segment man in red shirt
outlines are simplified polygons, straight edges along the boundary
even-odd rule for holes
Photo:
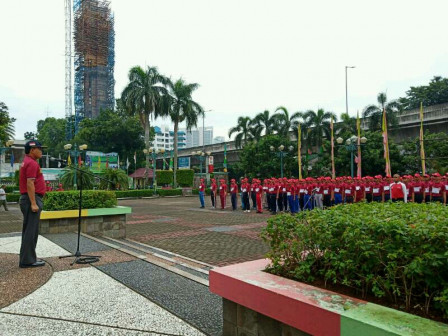
[[[353,203],[355,200],[356,195],[355,192],[355,187],[353,179],[350,177],[348,177],[346,183],[342,186],[343,188],[345,203]]]
[[[211,185],[210,187],[211,193],[210,193],[212,205],[212,209],[214,209],[216,207],[216,203],[217,187],[216,181],[213,177],[211,180]]]
[[[365,185],[361,178],[356,178],[356,180],[354,180],[355,192],[355,202],[359,202],[363,200],[365,195]]]
[[[424,196],[423,198],[424,192],[424,184],[420,175],[421,174],[416,173],[414,176],[414,181],[410,182],[408,186],[410,190],[410,194],[409,194],[412,199],[412,202],[421,203],[423,202]]]
[[[381,175],[377,175],[374,177],[374,181],[371,184],[372,189],[373,201],[376,202],[384,202],[384,191],[383,187],[382,176]]]
[[[201,208],[205,208],[205,203],[204,199],[205,191],[205,186],[204,179],[202,178],[200,178],[199,191],[199,197],[201,205],[200,209]]]
[[[400,175],[396,174],[394,174],[394,178],[393,176],[394,181],[390,186],[390,194],[392,202],[402,201],[406,203],[407,201],[407,192],[406,187],[404,183],[400,181],[401,179]]]
[[[43,200],[46,190],[44,178],[37,160],[42,157],[42,145],[36,140],[30,140],[25,145],[25,157],[20,170],[19,181],[19,187],[21,195],[19,203],[23,217],[22,239],[20,252],[19,267],[23,268],[44,266],[45,262],[37,259],[36,252],[36,248],[39,232],[39,226],[40,214],[43,208]]]

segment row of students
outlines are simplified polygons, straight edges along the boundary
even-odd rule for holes
[[[225,208],[227,195],[230,194],[232,203],[232,209],[236,211],[238,194],[241,192],[242,209],[246,212],[250,212],[251,208],[261,213],[264,205],[273,213],[280,211],[289,211],[293,213],[305,209],[309,210],[315,207],[321,208],[344,203],[352,203],[364,200],[368,202],[409,201],[420,203],[427,202],[434,202],[447,203],[448,184],[447,175],[441,176],[438,172],[431,175],[422,174],[388,177],[377,175],[373,177],[367,176],[360,179],[348,177],[338,177],[332,180],[330,177],[308,178],[302,180],[283,178],[273,178],[262,180],[254,178],[251,182],[246,178],[242,178],[240,186],[237,185],[236,180],[232,179],[228,189],[224,179],[220,180],[218,185],[213,178],[210,184],[212,208],[217,207],[216,200],[219,195],[221,203],[221,210]],[[201,179],[200,191],[201,207],[204,207],[205,182]]]

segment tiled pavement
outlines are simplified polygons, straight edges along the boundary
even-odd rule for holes
[[[139,200],[119,200],[119,205],[132,207],[132,214],[128,216],[127,238],[169,251],[216,266],[220,266],[262,258],[269,249],[259,236],[261,231],[270,215],[266,213],[258,214],[253,211],[249,213],[245,213],[240,210],[232,211],[228,206],[225,210],[208,208],[199,209],[199,200],[195,197],[178,198],[143,199]]]

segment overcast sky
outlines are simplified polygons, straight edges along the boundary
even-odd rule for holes
[[[350,1],[298,1],[228,0],[224,1],[202,0],[111,0],[111,7],[114,13],[116,38],[115,94],[117,99],[127,83],[127,73],[132,66],[157,66],[160,72],[175,79],[182,77],[188,82],[200,83],[195,98],[208,112],[204,124],[214,126],[214,136],[227,136],[228,129],[235,126],[238,116],[252,117],[266,109],[273,113],[278,106],[284,106],[291,112],[320,108],[340,114],[345,111],[345,65],[353,65],[357,68],[348,70],[348,90],[349,112],[353,116],[367,105],[375,102],[378,92],[386,91],[389,99],[401,97],[410,86],[426,85],[434,75],[448,77],[448,50],[446,20],[448,0],[428,0],[420,3],[402,0]],[[0,100],[9,106],[11,116],[16,118],[16,139],[23,139],[23,132],[35,131],[37,121],[48,116],[63,118],[65,93],[64,30],[64,0],[0,0],[0,44]],[[169,125],[169,121],[157,120],[156,125]]]

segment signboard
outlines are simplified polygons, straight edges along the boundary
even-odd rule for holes
[[[214,163],[214,157],[213,156],[209,156],[208,159],[208,163],[209,165],[213,165]]]
[[[190,169],[190,157],[179,157],[178,160],[178,169]]]
[[[90,167],[90,170],[94,173],[99,173],[107,168],[111,168],[116,169],[118,168],[118,153],[104,153],[100,152],[86,151],[86,165]]]

